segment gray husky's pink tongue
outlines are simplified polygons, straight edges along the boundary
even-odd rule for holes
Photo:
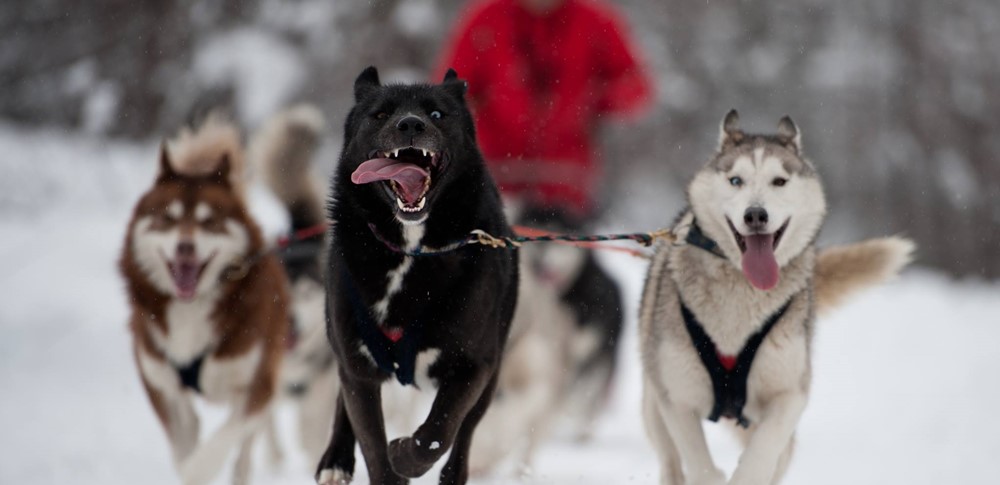
[[[745,276],[754,287],[763,290],[768,290],[777,285],[779,278],[779,269],[773,252],[774,234],[745,235],[746,250],[742,256],[742,268]]]
[[[364,162],[351,174],[351,179],[354,184],[366,184],[379,181],[390,180],[395,181],[403,191],[401,195],[406,204],[412,205],[416,204],[423,193],[425,182],[429,175],[427,171],[417,165],[386,158],[376,158]]]

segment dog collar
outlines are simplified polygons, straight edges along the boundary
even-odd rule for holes
[[[691,225],[685,238],[685,243],[702,249],[718,257],[725,259],[725,255],[721,251],[717,243],[703,233],[696,221],[692,221]]]

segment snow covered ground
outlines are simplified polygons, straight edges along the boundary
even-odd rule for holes
[[[125,302],[115,263],[132,203],[152,179],[157,145],[121,143],[0,124],[0,387],[0,484],[177,484],[164,436],[142,392],[130,354]],[[820,323],[815,344],[815,387],[800,428],[797,453],[785,484],[993,484],[996,457],[1000,455],[1000,388],[994,367],[1000,338],[1000,283],[955,282],[938,274],[919,269],[907,272],[899,281],[859,297]],[[529,477],[502,475],[475,483],[601,484],[656,483],[657,463],[646,442],[639,413],[640,383],[633,317],[623,346],[622,369],[611,408],[598,427],[593,442],[583,445],[557,439],[542,448]],[[282,408],[279,421],[287,459],[277,470],[257,462],[255,476],[257,484],[311,484],[311,468],[297,452],[290,410]],[[606,255],[627,292],[633,316],[644,272],[642,262],[628,256]],[[740,451],[724,429],[709,425],[710,443],[720,463],[731,471]],[[206,408],[208,430],[224,416],[219,409]],[[437,483],[433,472],[415,483]],[[365,483],[359,453],[359,483]]]

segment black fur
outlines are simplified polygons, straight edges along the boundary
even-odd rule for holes
[[[359,443],[373,484],[398,484],[425,473],[448,449],[452,451],[439,479],[442,484],[466,483],[467,457],[473,431],[490,403],[516,300],[517,284],[517,253],[472,245],[446,254],[413,258],[399,293],[392,298],[384,325],[404,329],[400,342],[372,341],[381,337],[371,307],[385,295],[389,272],[399,267],[405,259],[377,239],[369,225],[396,246],[406,245],[393,194],[384,181],[355,186],[350,174],[375,151],[410,145],[432,149],[442,154],[441,166],[432,171],[432,185],[427,197],[424,246],[438,247],[463,238],[470,230],[481,229],[495,235],[513,235],[502,213],[499,195],[476,146],[473,122],[464,100],[465,84],[451,71],[441,85],[380,85],[376,68],[370,67],[359,76],[355,85],[356,104],[347,117],[343,150],[333,179],[329,218],[334,221],[328,253],[328,334],[338,360],[342,382],[331,442],[316,471],[334,468],[353,474],[355,437]],[[360,346],[385,345],[397,359],[396,345],[414,350],[440,349],[441,354],[428,373],[440,384],[430,415],[411,437],[397,439],[387,446],[381,407],[380,384],[393,375],[376,366],[358,350]],[[419,135],[401,135],[395,123],[410,115],[419,117],[428,127]],[[430,112],[439,111],[443,117],[433,120]]]

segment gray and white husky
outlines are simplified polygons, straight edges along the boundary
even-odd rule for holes
[[[815,314],[840,301],[847,294],[893,276],[908,262],[913,243],[900,238],[885,238],[816,253],[814,242],[827,212],[823,188],[814,166],[802,156],[800,131],[788,116],[780,119],[776,135],[745,134],[739,127],[735,109],[723,121],[718,152],[687,187],[689,205],[672,228],[680,244],[661,244],[651,264],[644,291],[640,317],[641,356],[644,375],[643,412],[647,433],[660,458],[662,484],[715,485],[727,483],[724,473],[713,463],[702,428],[702,420],[734,420],[746,448],[728,484],[761,485],[780,482],[792,454],[795,429],[807,402],[811,382],[810,353]]]

